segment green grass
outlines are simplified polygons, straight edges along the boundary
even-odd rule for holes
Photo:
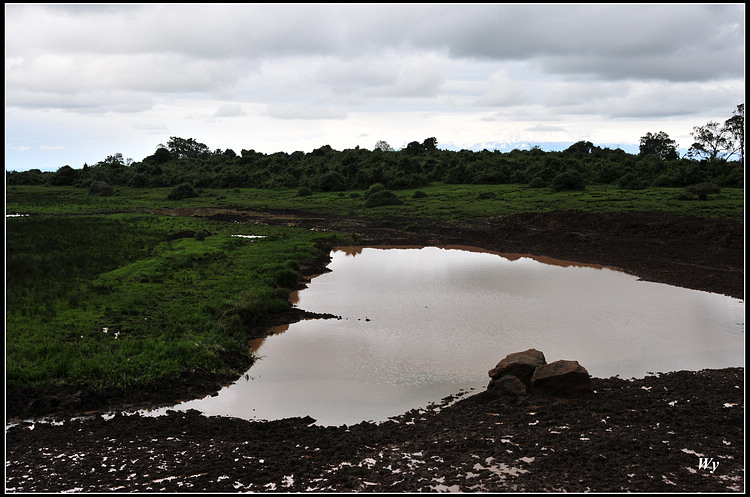
[[[415,190],[397,192],[404,202],[402,206],[386,206],[376,210],[391,214],[406,213],[415,218],[439,219],[456,222],[472,219],[484,219],[523,212],[541,212],[557,210],[577,210],[589,212],[640,211],[658,211],[681,215],[701,217],[716,217],[742,220],[744,215],[744,191],[740,189],[726,189],[706,201],[690,200],[678,200],[684,190],[675,188],[652,188],[644,190],[621,190],[616,188],[593,185],[587,187],[585,191],[555,192],[545,188],[536,189],[518,185],[435,185],[419,189],[428,196],[419,198],[412,198]]]
[[[288,308],[288,291],[298,280],[298,261],[316,255],[315,242],[333,236],[294,228],[218,223],[202,219],[134,214],[98,216],[32,216],[7,219],[6,381],[9,387],[34,387],[54,385],[86,385],[98,388],[145,385],[189,372],[213,374],[236,374],[237,357],[252,360],[246,346],[247,329],[265,315]],[[203,230],[212,233],[204,238],[183,238],[168,240],[170,234],[185,230]],[[237,234],[265,236],[254,240],[231,236]]]
[[[299,197],[296,190],[273,191],[250,189],[203,190],[200,197],[174,201],[166,200],[171,188],[151,189],[117,188],[111,197],[91,196],[87,190],[69,187],[9,186],[6,192],[6,212],[30,215],[6,218],[6,383],[9,387],[26,388],[60,385],[86,385],[97,388],[144,386],[188,373],[239,375],[238,365],[253,360],[246,346],[247,330],[264,316],[288,308],[288,290],[297,281],[299,261],[315,255],[317,243],[339,235],[289,227],[216,222],[201,218],[172,216],[148,213],[183,207],[214,207],[234,209],[303,211],[309,215],[341,214],[388,220],[393,217],[434,220],[452,224],[523,212],[574,210],[594,212],[629,211],[658,211],[682,215],[740,220],[744,219],[744,190],[726,188],[704,201],[683,199],[684,189],[664,188],[624,190],[590,184],[584,191],[560,192],[517,185],[433,185],[417,190],[395,191],[404,204],[365,208],[364,191],[323,193]],[[170,239],[170,235],[187,229],[205,236]],[[264,236],[253,241],[232,236],[239,234]]]
[[[590,185],[583,191],[554,192],[547,188],[530,188],[524,185],[452,185],[436,184],[424,188],[395,191],[396,195],[404,201],[402,205],[365,208],[364,191],[320,193],[299,197],[296,190],[266,190],[250,189],[204,190],[200,197],[174,201],[166,200],[171,188],[140,189],[119,187],[111,197],[90,196],[86,190],[69,187],[13,186],[8,188],[6,199],[6,213],[69,214],[135,212],[150,209],[166,209],[184,207],[211,207],[264,210],[290,210],[303,211],[313,214],[339,214],[386,218],[392,216],[422,216],[432,219],[458,222],[470,219],[482,219],[522,212],[534,212],[556,210],[578,210],[594,212],[627,211],[660,211],[674,214],[702,217],[716,217],[740,220],[744,218],[744,189],[725,188],[705,201],[680,199],[686,190],[679,188],[649,188],[642,190],[622,190],[613,186]],[[425,197],[413,198],[416,190],[426,193]],[[495,198],[483,198],[489,194]]]

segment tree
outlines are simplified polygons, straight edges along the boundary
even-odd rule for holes
[[[434,136],[429,138],[425,139],[423,143],[423,148],[427,151],[436,150],[437,148],[437,140]]]
[[[166,148],[175,158],[186,158],[184,157],[196,158],[207,155],[210,151],[207,145],[199,142],[192,138],[187,139],[176,137],[171,137],[166,145],[159,145],[159,148]]]
[[[589,156],[593,153],[595,146],[589,141],[580,141],[573,144],[565,150],[564,149],[563,154],[572,156],[577,157]]]
[[[643,157],[651,155],[657,156],[663,160],[675,160],[680,157],[677,151],[678,145],[674,140],[670,139],[667,133],[661,131],[655,134],[649,132],[640,139],[640,156]]]
[[[704,126],[696,126],[691,134],[695,141],[688,151],[688,155],[691,157],[705,158],[711,161],[721,157],[723,152],[727,150],[729,136],[724,128],[720,123],[714,121],[710,121]]]
[[[107,158],[100,162],[96,165],[105,165],[109,166],[113,168],[119,168],[125,166],[125,161],[122,154],[118,152],[113,155],[107,156]]]
[[[744,104],[739,104],[734,112],[732,117],[726,120],[724,126],[727,130],[730,136],[729,141],[729,156],[736,154],[738,155],[740,161],[744,161]]]
[[[413,142],[408,143],[404,151],[408,154],[419,154],[425,151],[424,145],[416,141],[411,141]]]
[[[77,171],[68,165],[64,165],[57,170],[52,177],[50,183],[54,185],[72,185],[74,182],[78,175]]]
[[[151,157],[156,164],[163,164],[167,162],[172,159],[172,154],[168,149],[164,147],[159,147],[156,151]]]
[[[691,134],[695,141],[688,151],[690,157],[698,156],[712,161],[718,158],[726,158],[738,153],[740,160],[744,160],[744,104],[739,104],[732,117],[726,120],[723,125],[717,122],[711,121],[704,126],[695,127]]]
[[[382,140],[378,140],[375,145],[375,150],[380,150],[384,152],[389,152],[394,150],[387,141]]]

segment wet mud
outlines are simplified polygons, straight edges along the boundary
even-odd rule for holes
[[[155,418],[132,415],[105,416],[106,410],[170,404],[214,392],[235,378],[183,378],[149,391],[107,392],[6,392],[6,419],[48,415],[64,423],[21,422],[6,429],[6,490],[13,492],[171,491],[258,492],[274,491],[397,492],[427,491],[710,492],[744,492],[744,367],[715,370],[654,374],[638,380],[593,378],[595,396],[575,398],[493,396],[489,391],[456,393],[461,399],[449,405],[411,411],[387,423],[320,428],[309,417],[266,422],[204,416],[194,411]],[[419,245],[466,245],[503,252],[525,253],[615,267],[648,280],[744,298],[744,228],[741,222],[678,217],[655,213],[619,213],[597,214],[561,212],[524,214],[457,226],[446,226],[395,219],[385,223],[359,219],[307,217],[298,213],[272,213],[285,224],[357,233],[364,244]],[[255,331],[260,335],[269,326],[303,319],[305,312],[297,309],[269,320]],[[318,258],[303,264],[303,274],[323,272],[329,254],[324,249]],[[215,213],[216,220],[253,221],[254,212]]]

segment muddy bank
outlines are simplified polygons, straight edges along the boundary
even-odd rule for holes
[[[70,421],[58,426],[49,424],[23,425],[6,430],[6,490],[15,492],[196,491],[228,492],[255,491],[415,492],[419,491],[618,492],[744,492],[744,369],[728,369],[694,373],[682,372],[647,377],[641,380],[594,379],[595,396],[577,399],[492,397],[487,391],[467,397],[447,408],[413,411],[381,425],[362,423],[347,427],[320,427],[303,418],[266,422],[202,416],[195,411],[154,418],[133,415]]]
[[[95,413],[93,418],[56,425],[19,425],[6,431],[6,488],[15,491],[246,491],[452,491],[744,491],[744,369],[671,373],[632,382],[616,379],[593,379],[597,394],[591,399],[494,398],[483,392],[470,395],[447,409],[408,413],[393,423],[324,428],[310,425],[309,418],[257,423],[181,412],[162,419],[120,415],[107,422]],[[298,213],[281,213],[280,222],[312,228],[358,233],[363,244],[469,245],[501,252],[526,253],[620,268],[643,279],[744,298],[744,228],[741,222],[678,217],[655,213],[609,213],[553,212],[516,215],[455,226],[395,219],[385,223],[361,219],[307,217]],[[214,392],[235,378],[186,377],[150,391],[106,392],[6,392],[6,415],[55,414],[62,418],[87,411],[169,404]],[[329,259],[325,249],[318,258],[303,264],[303,274],[322,272]],[[217,213],[214,219],[252,222],[257,213]],[[268,325],[301,319],[299,310],[272,318]],[[720,463],[714,471],[698,467],[701,456]]]

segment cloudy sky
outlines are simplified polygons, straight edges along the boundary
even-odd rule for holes
[[[338,150],[359,146],[370,149],[381,139],[398,149],[410,142],[436,136],[439,148],[507,150],[527,144],[562,150],[579,139],[636,153],[639,139],[648,132],[664,131],[684,149],[690,146],[692,127],[726,120],[744,99],[744,4],[567,4],[241,4],[47,5],[5,4],[5,110],[6,168],[54,170],[65,164],[78,169],[118,152],[138,162],[171,137],[193,138],[213,149],[253,149],[263,153],[309,151],[327,144]]]

